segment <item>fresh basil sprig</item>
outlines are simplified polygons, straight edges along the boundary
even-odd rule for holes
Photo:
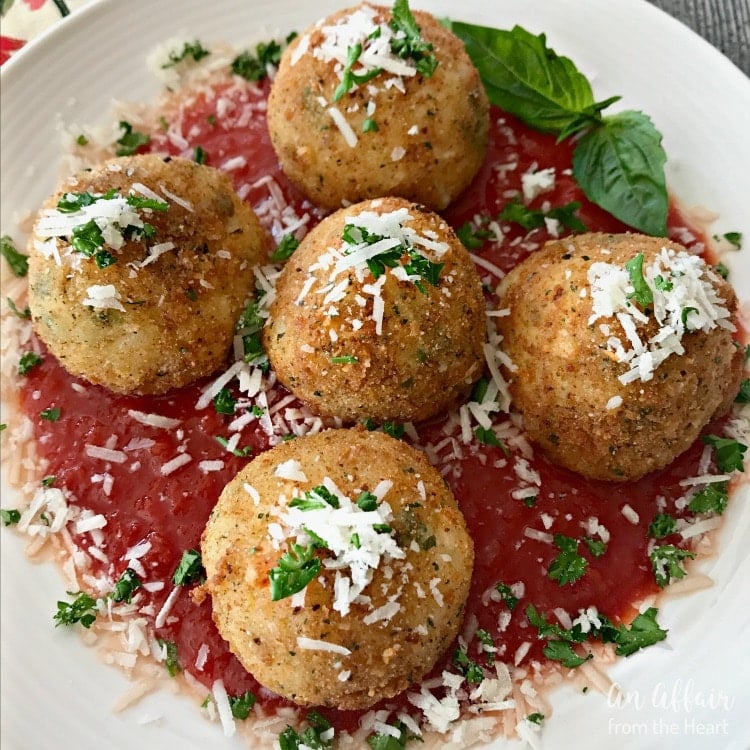
[[[645,113],[629,110],[604,118],[602,111],[621,97],[615,97],[596,102],[589,82],[570,59],[560,56],[547,46],[545,34],[535,35],[518,26],[510,30],[501,30],[448,20],[447,25],[463,42],[470,57],[479,72],[491,103],[514,115],[533,128],[558,135],[558,142],[574,134],[580,134],[573,156],[573,171],[575,178],[587,197],[626,224],[647,234],[662,236],[666,234],[668,199],[664,174],[665,153],[661,146],[661,135]]]

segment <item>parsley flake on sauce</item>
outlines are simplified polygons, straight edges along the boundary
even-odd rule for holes
[[[161,638],[157,638],[157,642],[163,653],[165,666],[171,678],[174,677],[183,670],[178,659],[178,651],[176,642],[166,640]]]
[[[61,410],[58,406],[54,408],[49,408],[45,409],[40,412],[40,418],[47,421],[53,422],[57,422],[61,415]]]
[[[513,594],[511,588],[506,584],[501,582],[496,584],[495,588],[501,596],[503,601],[511,612],[515,609],[520,599]]]
[[[115,143],[119,146],[114,153],[118,156],[125,156],[135,154],[139,148],[150,142],[150,136],[141,132],[135,131],[130,123],[126,121],[120,121],[119,126],[123,132],[121,136]]]
[[[688,510],[693,513],[700,514],[706,514],[710,513],[718,515],[722,514],[726,508],[728,503],[728,481],[722,482],[712,482],[694,494],[688,505]]]
[[[270,260],[275,263],[279,263],[284,262],[289,259],[300,244],[294,235],[290,233],[283,236],[277,247],[270,256]]]
[[[460,646],[454,650],[453,657],[453,664],[466,679],[469,684],[480,684],[484,678],[484,672],[481,666],[469,658],[465,647]]]
[[[235,696],[228,696],[228,698],[232,715],[235,719],[244,720],[249,716],[250,711],[255,704],[257,699],[251,691],[247,691],[243,694]]]
[[[723,473],[729,473],[733,471],[744,471],[743,457],[747,449],[747,446],[731,438],[723,438],[712,434],[702,436],[703,443],[707,445],[711,445],[714,449],[719,470]]]
[[[128,567],[122,573],[110,595],[111,599],[116,602],[130,603],[135,592],[142,584],[137,574],[133,569]]]
[[[674,517],[665,513],[657,513],[652,520],[648,528],[648,536],[657,539],[661,539],[674,533],[676,529],[676,521]]]
[[[655,547],[649,556],[657,585],[661,588],[665,587],[674,579],[681,579],[686,575],[686,571],[682,566],[682,561],[686,559],[691,559],[695,558],[695,553],[680,548],[673,545],[669,544]]]
[[[554,534],[554,544],[562,551],[552,562],[549,567],[548,574],[551,579],[557,581],[560,586],[574,583],[584,575],[588,566],[588,561],[578,553],[578,540],[561,534]]]
[[[71,596],[76,596],[75,600],[71,603],[60,601],[57,602],[57,611],[53,618],[56,622],[56,626],[63,625],[70,625],[79,623],[85,628],[89,629],[97,617],[97,604],[96,600],[85,592],[67,592]]]
[[[42,362],[42,357],[34,352],[30,351],[22,353],[17,366],[17,371],[19,375],[26,375],[36,366]]]
[[[300,750],[301,745],[314,750],[327,750],[332,747],[333,738],[324,739],[324,735],[331,729],[331,724],[323,715],[316,711],[312,711],[305,717],[309,727],[298,733],[293,727],[288,725],[279,735],[279,750]]]
[[[205,579],[205,571],[203,567],[201,554],[195,549],[184,550],[177,568],[172,576],[172,580],[175,585],[181,586],[185,586]]]
[[[388,725],[399,731],[397,736],[387,733],[375,733],[367,738],[367,743],[372,750],[404,750],[409,741],[419,737],[410,733],[405,724],[401,721],[397,720]]]

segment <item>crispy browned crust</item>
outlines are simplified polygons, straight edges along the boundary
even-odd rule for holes
[[[158,394],[187,384],[218,369],[226,359],[237,320],[252,289],[252,266],[264,258],[268,241],[251,208],[237,197],[227,176],[215,169],[182,159],[164,159],[153,154],[115,159],[62,185],[45,205],[54,209],[60,197],[67,192],[103,193],[114,188],[125,196],[133,183],[140,182],[162,195],[161,186],[192,204],[192,212],[171,201],[166,212],[155,211],[145,219],[157,229],[150,240],[128,241],[116,255],[118,263],[99,269],[93,259],[82,259],[79,271],[71,271],[66,242],[60,241],[63,264],[58,265],[35,250],[33,233],[29,245],[29,300],[36,332],[68,371],[119,393]],[[90,285],[111,285],[117,288],[126,311],[98,310],[82,305]],[[170,241],[177,246],[134,274],[129,264],[145,260],[148,246]],[[222,250],[231,254],[229,258],[215,255]]]
[[[350,421],[361,419],[419,421],[439,413],[467,393],[473,382],[481,376],[486,328],[481,284],[470,256],[448,225],[437,215],[401,199],[389,198],[354,205],[329,216],[307,235],[285,267],[277,283],[277,297],[271,308],[271,322],[264,330],[264,345],[279,380],[317,413]],[[425,283],[421,292],[412,282],[397,281],[389,272],[382,291],[385,307],[382,333],[377,336],[372,316],[372,296],[362,293],[362,285],[352,271],[344,298],[336,303],[338,315],[330,318],[323,296],[315,290],[296,303],[313,263],[331,247],[341,248],[345,220],[366,210],[387,213],[406,206],[412,218],[407,224],[419,233],[434,232],[439,241],[448,242],[451,248],[443,255],[439,288]],[[321,287],[326,283],[329,271],[313,271]],[[357,357],[352,364],[331,362],[337,357]],[[364,325],[356,331],[347,321],[362,320]],[[357,303],[357,297],[368,300],[364,308]],[[365,285],[375,281],[369,273],[365,277]],[[330,335],[331,327],[338,333],[335,342]]]
[[[258,456],[225,488],[204,532],[201,545],[216,626],[247,670],[267,688],[300,704],[322,705],[347,709],[365,708],[420,681],[455,638],[461,623],[473,566],[473,545],[461,513],[446,484],[420,451],[381,433],[356,430],[329,430],[314,436],[294,439]],[[290,598],[272,602],[268,574],[284,551],[273,548],[268,538],[269,511],[279,506],[279,495],[292,496],[320,484],[329,476],[343,492],[356,499],[361,490],[371,490],[385,477],[395,482],[385,498],[394,511],[393,528],[407,558],[379,567],[364,593],[371,597],[371,604],[355,604],[345,617],[333,609],[334,572],[326,567],[306,588],[304,607],[293,607]],[[293,458],[299,461],[308,481],[296,484],[273,475],[277,464]],[[347,647],[352,653],[348,656],[322,651],[301,649],[297,642],[298,635]],[[392,620],[365,625],[363,618],[396,595],[400,608]],[[257,506],[242,486],[248,482],[261,496]],[[438,588],[442,601],[433,595],[433,586]],[[424,498],[417,486],[423,482]]]
[[[663,247],[685,250],[679,245],[664,239],[631,234],[610,235],[594,233],[549,242],[512,271],[504,282],[503,306],[510,308],[510,316],[499,319],[499,328],[504,337],[503,348],[519,369],[508,374],[514,405],[523,415],[528,434],[555,462],[592,479],[630,481],[669,464],[693,443],[705,425],[728,410],[738,390],[742,369],[742,352],[727,329],[688,333],[683,339],[684,355],[672,355],[656,369],[653,380],[622,385],[617,379],[627,368],[606,351],[607,336],[598,328],[602,320],[590,326],[587,322],[592,312],[590,296],[581,297],[581,290],[587,287],[587,270],[594,261],[623,264],[642,252],[647,265]],[[734,315],[738,299],[730,285],[712,272],[712,282]],[[612,334],[626,340],[619,322],[607,319]],[[608,410],[605,405],[613,395],[623,398],[622,406]]]
[[[360,139],[356,147],[349,147],[327,111],[340,80],[332,63],[325,63],[307,52],[292,66],[291,60],[304,35],[297,38],[285,52],[269,96],[268,119],[272,141],[285,174],[316,204],[334,209],[347,203],[387,195],[399,195],[436,210],[444,208],[468,186],[484,160],[488,142],[489,106],[481,81],[460,40],[428,13],[413,11],[424,38],[433,44],[438,65],[432,77],[404,77],[405,93],[384,86],[389,74],[381,74],[369,83],[380,90],[374,98],[368,91],[368,85],[360,86],[335,103]],[[369,99],[376,101],[377,132],[362,133]],[[350,14],[355,7],[336,12],[324,20],[323,25],[331,25]],[[321,31],[313,26],[308,32],[311,50],[321,39]],[[378,7],[379,22],[391,19],[390,8]],[[407,150],[402,159],[391,158],[395,148]],[[416,134],[407,133],[416,126]]]

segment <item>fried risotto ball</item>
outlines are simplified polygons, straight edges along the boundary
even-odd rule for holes
[[[421,452],[387,435],[355,428],[330,430],[283,443],[253,459],[224,489],[203,533],[201,547],[215,623],[242,664],[263,686],[299,704],[360,710],[395,695],[422,678],[455,639],[461,623],[473,568],[473,545],[461,513],[447,485]],[[288,579],[271,581],[289,557],[296,569],[315,564],[300,591],[273,600],[274,585],[288,585]]]
[[[369,418],[381,423],[388,420],[420,421],[439,413],[465,395],[482,373],[486,321],[482,285],[468,252],[441,217],[398,197],[357,203],[326,218],[306,236],[281,273],[263,337],[265,349],[280,381],[319,415],[338,417],[348,422]]]
[[[271,139],[285,173],[315,204],[332,209],[360,200],[387,195],[397,195],[441,211],[468,186],[483,162],[488,145],[489,107],[486,93],[461,41],[430,14],[418,11],[412,13],[421,32],[414,43],[408,44],[403,32],[393,28],[392,9],[364,3],[324,18],[291,43],[285,52],[269,95],[268,118]]]
[[[115,158],[64,183],[40,211],[29,244],[29,302],[36,332],[69,372],[120,393],[157,394],[185,385],[220,368],[228,352],[235,325],[253,288],[252,268],[267,252],[266,237],[251,208],[238,198],[227,176],[215,169],[186,160],[148,155]]]
[[[733,288],[699,258],[686,252],[682,246],[664,239],[638,235],[592,233],[550,242],[519,265],[503,280],[501,305],[510,309],[510,316],[498,320],[503,349],[518,369],[506,371],[515,408],[522,413],[528,433],[554,462],[593,479],[631,481],[669,464],[697,439],[703,427],[729,410],[741,381],[743,353],[732,337],[737,301]]]

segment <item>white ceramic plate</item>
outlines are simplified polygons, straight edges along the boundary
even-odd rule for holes
[[[647,111],[664,135],[670,188],[688,206],[701,204],[719,212],[716,232],[741,231],[750,244],[750,144],[745,127],[750,106],[750,80],[695,34],[642,0],[533,0],[492,3],[481,0],[415,0],[414,5],[444,16],[506,28],[518,23],[535,32],[546,32],[552,48],[571,57],[591,79],[598,99],[621,93],[621,107]],[[102,0],[69,17],[15,56],[2,70],[2,232],[19,237],[14,221],[37,206],[54,188],[59,151],[56,121],[88,124],[106,121],[112,99],[148,101],[158,89],[144,67],[145,55],[160,42],[183,31],[205,43],[224,40],[243,46],[280,31],[298,30],[344,4],[339,0],[319,0],[313,5],[297,0],[160,0]],[[750,556],[746,553],[750,531],[747,486],[731,505],[722,534],[720,556],[703,567],[718,583],[713,589],[662,604],[660,623],[671,630],[668,642],[620,662],[611,673],[621,686],[627,705],[613,705],[603,695],[562,690],[553,696],[555,712],[543,732],[543,748],[660,748],[746,750],[750,731],[750,684],[746,672],[750,657]],[[23,559],[21,542],[9,532],[2,532],[2,674],[2,746],[8,750],[44,750],[63,747],[203,750],[206,746],[236,750],[240,742],[224,739],[219,725],[204,721],[196,705],[180,696],[159,693],[120,715],[109,709],[127,685],[120,673],[101,664],[71,630],[53,628],[52,614],[62,591],[61,577],[50,566],[33,566]],[[728,258],[742,300],[750,299],[750,247]],[[2,507],[14,507],[12,492],[2,487]],[[517,743],[497,743],[492,748],[517,747]]]

